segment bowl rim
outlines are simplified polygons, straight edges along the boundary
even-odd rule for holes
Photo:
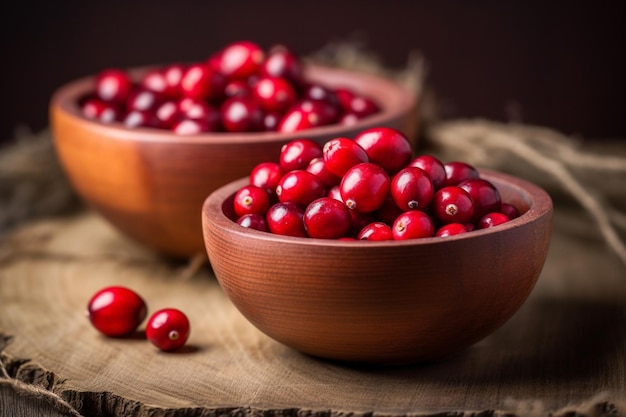
[[[94,74],[73,80],[61,86],[54,92],[50,101],[50,112],[59,111],[76,123],[87,125],[90,130],[97,131],[101,135],[125,140],[153,142],[180,143],[242,144],[260,142],[282,142],[303,137],[313,137],[334,135],[341,136],[342,132],[366,129],[368,127],[383,124],[388,120],[396,118],[414,109],[418,101],[418,94],[387,77],[360,71],[314,64],[307,64],[304,69],[306,76],[321,78],[328,73],[338,74],[343,77],[358,77],[365,84],[382,83],[385,90],[394,91],[397,99],[391,100],[377,113],[346,126],[335,124],[293,132],[283,133],[273,131],[265,132],[210,132],[193,135],[175,135],[171,131],[153,128],[127,128],[119,122],[107,124],[86,118],[80,111],[77,99],[92,90],[96,75]],[[162,67],[162,65],[152,65],[126,69],[134,80],[151,69]]]
[[[493,177],[498,181],[523,193],[530,201],[529,209],[518,217],[496,227],[474,230],[470,232],[446,237],[431,237],[415,239],[383,241],[370,241],[364,242],[357,240],[318,239],[307,237],[297,237],[274,234],[240,226],[225,215],[222,208],[225,200],[231,197],[239,186],[246,185],[250,177],[244,177],[226,184],[213,192],[206,198],[202,207],[203,229],[210,227],[217,227],[239,237],[272,243],[278,243],[303,246],[326,246],[350,248],[386,248],[445,244],[462,240],[477,239],[522,227],[552,213],[553,209],[552,199],[544,189],[524,179],[494,170],[479,168],[480,177],[490,181]]]

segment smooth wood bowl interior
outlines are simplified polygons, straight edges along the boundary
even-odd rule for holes
[[[204,199],[217,188],[233,180],[249,175],[251,169],[260,162],[277,160],[281,146],[294,138],[307,137],[322,144],[334,137],[352,137],[362,130],[376,126],[387,126],[399,129],[412,136],[416,128],[416,98],[414,93],[389,80],[376,76],[345,70],[315,66],[308,66],[306,73],[307,79],[331,86],[344,86],[374,98],[382,108],[381,112],[350,126],[333,125],[287,134],[273,132],[257,133],[215,133],[190,136],[179,136],[167,131],[147,128],[129,129],[120,124],[103,124],[89,120],[82,116],[77,103],[78,99],[94,89],[94,76],[72,82],[60,88],[53,96],[50,106],[50,117],[55,148],[61,163],[71,183],[81,197],[122,232],[139,242],[167,256],[187,257],[204,252],[201,227],[201,209]],[[137,78],[148,69],[138,69],[131,71]]]
[[[450,237],[384,242],[339,241],[280,236],[241,227],[233,221],[232,201],[235,191],[248,182],[245,178],[222,187],[207,198],[203,206],[203,230],[207,253],[216,276],[226,294],[243,315],[260,330],[276,340],[308,354],[337,360],[376,363],[409,363],[436,360],[471,345],[493,332],[512,316],[524,302],[534,286],[546,259],[551,235],[552,201],[545,191],[526,181],[500,173],[482,170],[481,176],[496,185],[505,201],[515,204],[523,215],[497,227]]]

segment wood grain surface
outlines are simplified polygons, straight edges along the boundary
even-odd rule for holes
[[[124,416],[315,415],[323,416],[366,415],[388,416],[487,413],[483,415],[563,415],[574,411],[580,415],[625,415],[626,407],[626,269],[591,231],[587,219],[579,213],[558,209],[555,213],[555,230],[548,259],[534,291],[519,312],[503,327],[489,337],[445,361],[419,366],[387,367],[363,367],[321,360],[297,352],[268,338],[247,322],[227,299],[207,266],[187,279],[188,265],[164,261],[122,236],[98,216],[88,211],[71,217],[29,224],[0,243],[0,415]],[[138,290],[145,298],[151,311],[164,307],[181,307],[193,323],[188,348],[176,354],[160,353],[141,336],[115,340],[98,335],[84,316],[87,300],[97,289],[118,283]]]

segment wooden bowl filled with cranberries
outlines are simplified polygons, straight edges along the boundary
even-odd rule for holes
[[[252,42],[243,41],[230,44],[201,62],[124,70],[107,69],[93,76],[72,82],[60,88],[51,99],[50,117],[56,151],[70,181],[81,196],[116,227],[134,239],[165,255],[177,257],[187,257],[204,251],[200,219],[201,206],[207,195],[222,185],[248,174],[253,166],[274,156],[284,144],[303,135],[320,144],[335,136],[350,137],[363,128],[381,125],[414,130],[416,101],[414,93],[385,78],[346,70],[308,65],[287,48],[280,46],[264,49]]]
[[[302,138],[288,143],[275,157],[253,168],[248,176],[224,186],[212,193],[203,204],[203,231],[208,257],[222,288],[242,314],[260,330],[276,340],[308,354],[336,360],[377,363],[409,363],[437,360],[473,344],[496,330],[518,310],[532,290],[546,259],[551,235],[552,201],[544,190],[520,178],[493,171],[480,170],[462,161],[442,161],[431,155],[412,155],[408,139],[398,130],[377,126],[358,133],[352,140],[335,137],[322,146]]]

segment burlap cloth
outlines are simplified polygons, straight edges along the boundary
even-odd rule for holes
[[[225,297],[207,265],[198,259],[179,264],[159,258],[125,238],[80,203],[58,169],[47,132],[36,135],[22,134],[22,142],[0,151],[0,416],[339,416],[343,415],[366,416],[581,416],[626,415],[626,259],[624,255],[626,155],[626,142],[581,141],[545,128],[476,120],[435,121],[426,102],[422,107],[421,150],[526,177],[548,189],[555,202],[554,233],[546,265],[530,298],[514,317],[494,334],[459,354],[439,363],[402,367],[366,367],[330,362],[303,355],[267,338],[248,323]],[[154,309],[167,306],[178,307],[189,313],[193,328],[188,348],[176,354],[162,354],[139,336],[128,339],[106,339],[93,330],[83,314],[89,296],[101,287],[120,283],[137,289]]]

